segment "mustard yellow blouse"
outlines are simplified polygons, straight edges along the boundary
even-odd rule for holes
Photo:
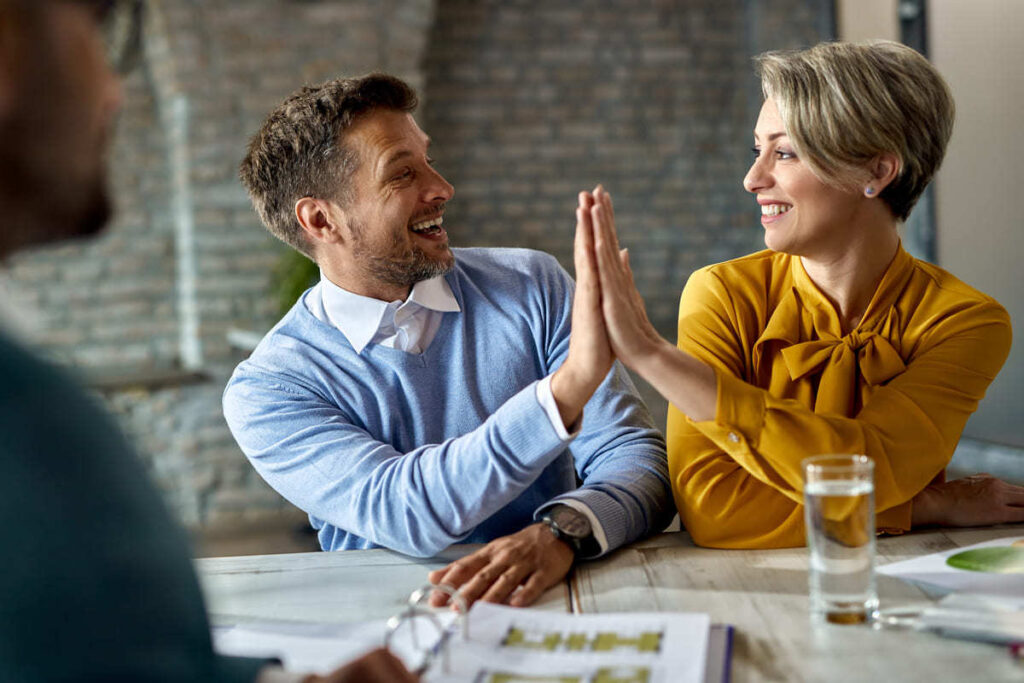
[[[675,499],[684,524],[697,544],[724,548],[797,546],[805,544],[800,460],[813,454],[864,453],[875,460],[877,525],[882,530],[896,532],[910,528],[912,498],[932,481],[941,480],[964,426],[1007,357],[1012,339],[1009,316],[1000,304],[935,266],[913,258],[901,248],[886,272],[857,328],[844,336],[835,309],[807,275],[799,258],[768,250],[696,271],[681,294],[678,346],[713,367],[719,380],[715,421],[694,422],[670,406],[667,429],[669,467]]]

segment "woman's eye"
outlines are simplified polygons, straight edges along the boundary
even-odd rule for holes
[[[759,157],[760,155],[760,149],[757,147],[752,147],[751,150],[752,154],[755,159]]]
[[[776,151],[777,158],[781,160],[792,159],[796,158],[795,153],[787,150],[780,149]]]
[[[401,172],[394,177],[394,180],[398,181],[402,180],[406,180],[412,176],[412,170],[407,168]]]

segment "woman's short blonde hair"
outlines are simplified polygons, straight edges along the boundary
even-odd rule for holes
[[[860,43],[828,42],[804,50],[767,52],[755,58],[764,96],[774,100],[796,153],[822,181],[837,187],[854,188],[867,181],[867,165],[880,154],[892,152],[900,161],[898,177],[879,194],[899,220],[904,221],[941,163],[953,126],[956,106],[945,80],[921,54],[904,45],[889,41],[873,41]]]

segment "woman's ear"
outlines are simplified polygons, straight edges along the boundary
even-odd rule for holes
[[[898,177],[902,167],[902,163],[898,156],[892,153],[883,153],[875,158],[868,167],[869,179],[865,189],[865,194],[870,197],[877,196]]]

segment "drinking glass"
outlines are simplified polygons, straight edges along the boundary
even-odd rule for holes
[[[878,602],[874,571],[875,557],[874,462],[864,455],[818,455],[803,460],[806,535],[809,553],[809,587],[811,616],[815,621],[842,624],[854,624],[872,621],[877,614]]]

